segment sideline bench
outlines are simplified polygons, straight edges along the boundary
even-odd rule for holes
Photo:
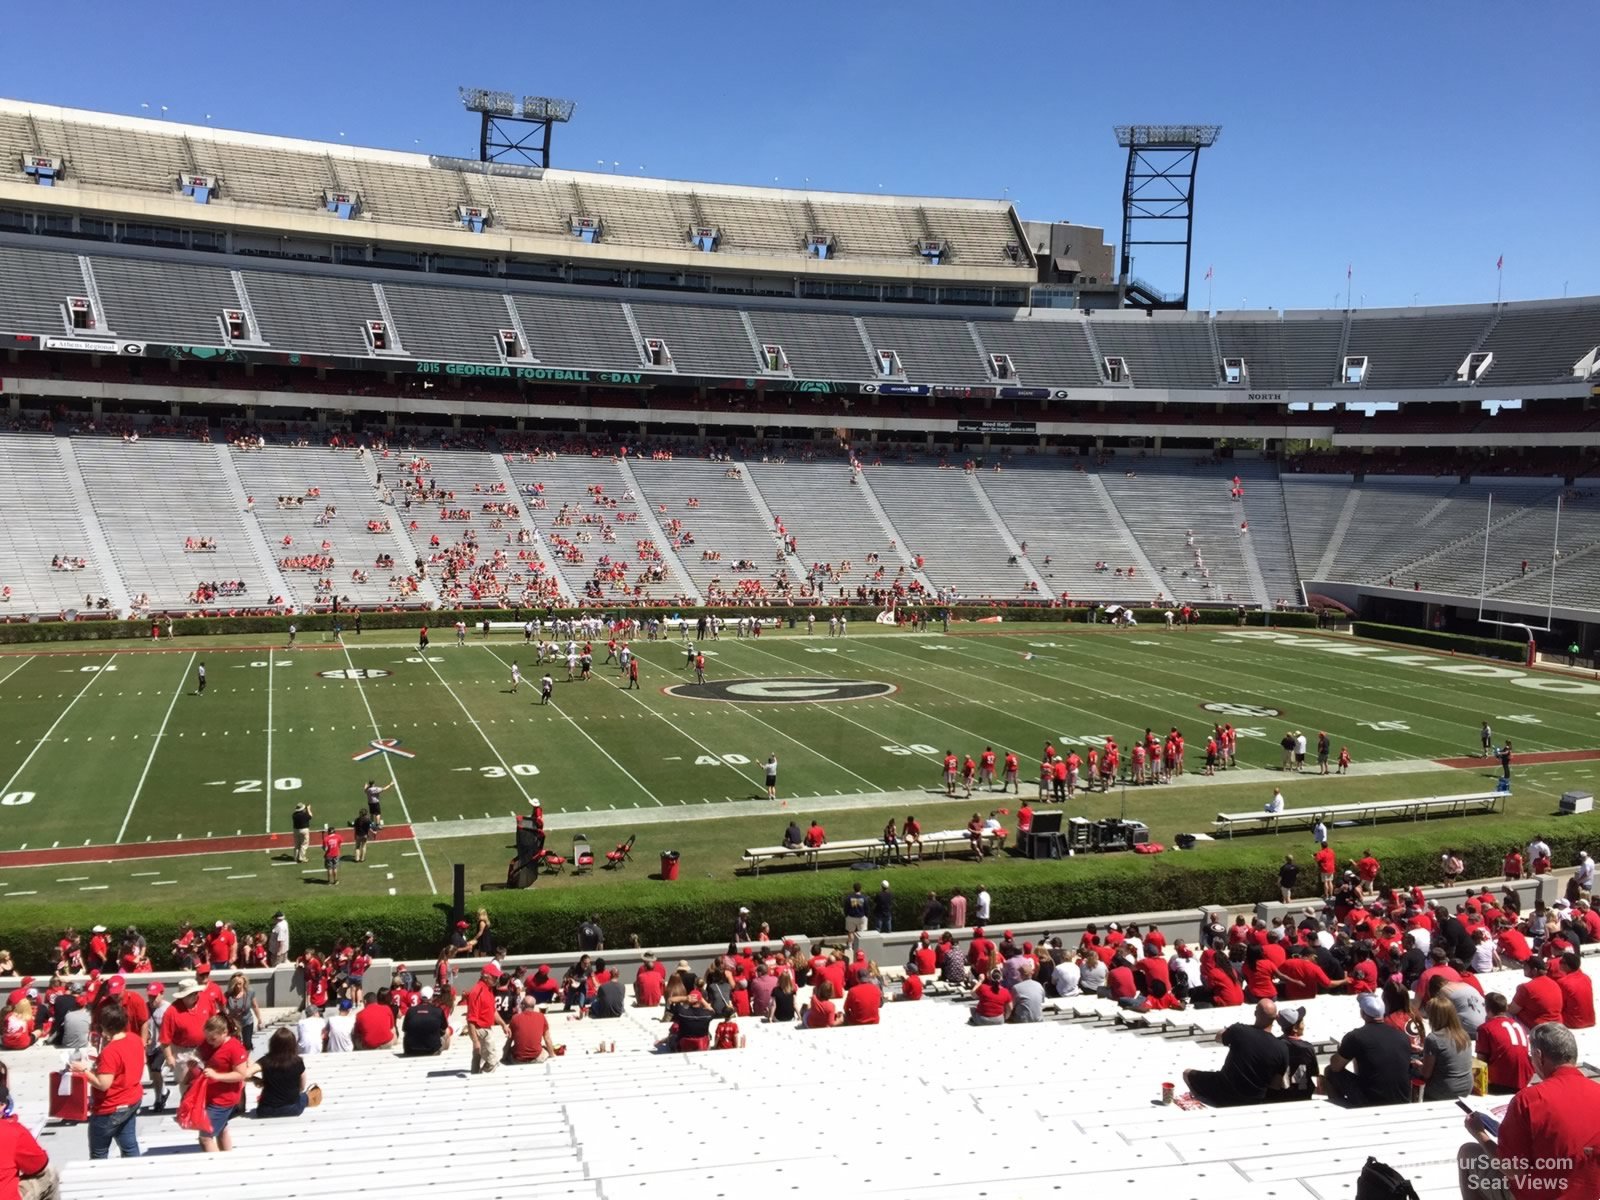
[[[1382,817],[1409,818],[1413,820],[1425,820],[1431,815],[1467,815],[1474,812],[1492,813],[1498,810],[1502,799],[1509,797],[1510,791],[1489,791],[1462,794],[1404,799],[1391,799],[1333,805],[1288,808],[1277,814],[1263,810],[1217,814],[1213,823],[1218,833],[1226,832],[1231,839],[1235,828],[1264,830],[1275,832],[1282,828],[1300,826],[1308,829],[1319,821],[1331,825],[1342,818],[1374,824]]]
[[[880,837],[829,841],[818,847],[787,847],[782,845],[746,848],[742,858],[757,876],[763,862],[788,858],[801,858],[815,870],[825,857],[886,864],[893,856],[905,860],[906,843],[897,843],[892,850]],[[971,836],[966,829],[923,833],[921,841],[922,851],[920,857],[926,857],[930,850],[937,849],[939,858],[944,858],[949,847],[970,848]],[[1007,834],[1002,832],[981,834],[985,850],[992,854],[1003,848]]]

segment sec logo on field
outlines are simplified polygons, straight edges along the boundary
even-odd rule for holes
[[[336,669],[318,672],[318,678],[334,680],[356,680],[385,678],[390,676],[391,672],[382,669],[358,668]]]
[[[899,690],[894,684],[872,681],[810,677],[787,678],[746,679],[672,685],[662,689],[664,694],[678,698],[738,703],[826,703],[865,699],[893,695]]]
[[[1282,715],[1281,710],[1275,707],[1228,702],[1210,702],[1200,705],[1204,711],[1236,717],[1277,717]]]

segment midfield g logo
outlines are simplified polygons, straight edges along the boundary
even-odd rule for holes
[[[884,682],[814,677],[773,678],[732,680],[672,685],[662,689],[664,694],[677,698],[737,703],[771,704],[776,703],[827,703],[876,698],[896,694],[898,687]]]

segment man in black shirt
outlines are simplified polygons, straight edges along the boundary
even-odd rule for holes
[[[603,931],[598,922],[597,916],[591,915],[580,927],[578,931],[578,939],[580,950],[587,953],[603,950]]]
[[[295,862],[305,863],[307,859],[313,813],[310,806],[302,803],[295,806],[292,816],[292,826],[294,834]]]
[[[1293,890],[1297,880],[1299,868],[1295,862],[1292,855],[1286,855],[1283,863],[1280,867],[1278,873],[1280,892],[1280,898],[1283,903],[1291,903]]]
[[[1351,1107],[1374,1106],[1409,1102],[1411,1095],[1410,1040],[1403,1030],[1384,1022],[1384,1003],[1376,993],[1365,993],[1357,999],[1364,1024],[1344,1036],[1330,1062],[1324,1081],[1325,1092],[1334,1100]]]
[[[783,836],[783,847],[791,849],[799,848],[804,843],[804,833],[796,820],[791,819]]]
[[[451,1032],[445,1014],[433,1001],[434,989],[430,986],[421,989],[421,1000],[407,1012],[403,1024],[403,1055],[408,1056],[428,1056],[437,1055],[450,1044]]]
[[[1183,1072],[1184,1083],[1195,1097],[1214,1107],[1245,1105],[1262,1102],[1269,1087],[1281,1080],[1289,1066],[1289,1056],[1283,1042],[1271,1033],[1278,1014],[1276,1001],[1264,998],[1255,1005],[1253,1025],[1237,1023],[1217,1034],[1217,1040],[1228,1047],[1228,1054],[1220,1071],[1188,1069]]]

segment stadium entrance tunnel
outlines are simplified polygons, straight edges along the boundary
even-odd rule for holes
[[[712,682],[675,684],[662,689],[664,694],[677,698],[751,704],[828,703],[878,698],[895,694],[899,690],[896,685],[878,681],[812,677],[774,678],[722,680]]]

